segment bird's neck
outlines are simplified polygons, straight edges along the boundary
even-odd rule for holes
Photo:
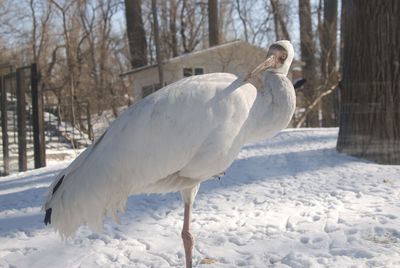
[[[250,118],[248,135],[247,136],[248,142],[253,142],[263,140],[273,136],[281,130],[287,127],[294,113],[296,103],[295,98],[295,93],[292,85],[285,75],[270,72],[265,75],[263,88],[259,90],[251,112]]]

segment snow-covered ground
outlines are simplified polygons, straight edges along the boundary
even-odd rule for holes
[[[245,147],[221,180],[213,179],[202,185],[194,206],[193,219],[193,229],[196,239],[194,254],[194,267],[400,267],[400,166],[384,166],[338,154],[335,150],[337,129],[304,129],[300,130],[285,130],[271,140]],[[73,239],[64,241],[50,228],[45,228],[42,222],[43,216],[40,207],[48,186],[54,177],[68,163],[64,162],[42,169],[0,178],[0,267],[183,267],[184,258],[180,235],[183,216],[183,207],[178,193],[134,196],[129,199],[126,213],[121,215],[121,225],[105,219],[105,232],[97,235],[86,228],[81,228]]]

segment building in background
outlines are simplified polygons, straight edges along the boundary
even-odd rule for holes
[[[188,76],[219,72],[225,72],[244,77],[250,71],[264,60],[266,56],[266,49],[261,48],[244,41],[235,41],[186,54],[165,60],[163,66],[165,86]],[[131,93],[133,97],[133,103],[156,91],[162,87],[159,83],[157,64],[136,68],[122,74],[122,76],[129,78],[132,89]],[[262,76],[260,75],[253,83],[258,87],[262,85]],[[293,66],[302,66],[299,62],[294,59]],[[288,76],[290,80],[292,78],[291,70]]]
[[[244,76],[250,70],[259,64],[265,58],[266,54],[265,49],[260,48],[243,41],[235,41],[186,54],[166,60],[163,65],[165,85],[172,83],[188,76],[219,72],[225,72],[232,73],[239,76]],[[136,101],[144,97],[161,88],[159,84],[157,65],[156,64],[133,69],[121,75],[128,76],[132,82],[133,96],[134,100]],[[261,80],[254,82],[261,85]]]

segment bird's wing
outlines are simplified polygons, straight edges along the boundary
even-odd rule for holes
[[[184,170],[186,175],[196,176],[199,165],[193,165],[194,162],[203,163],[205,157],[224,150],[230,146],[246,120],[256,95],[256,89],[248,83],[244,83],[234,75],[226,74],[210,74],[181,80],[168,86],[149,96],[130,108],[114,121],[104,135],[85,151],[64,170],[50,188],[49,197],[45,205],[46,210],[51,209],[51,221],[62,235],[70,236],[81,224],[85,223],[95,230],[100,230],[102,226],[102,219],[105,214],[112,216],[118,211],[123,210],[129,194],[144,191],[159,180]],[[199,173],[199,178],[206,175]],[[213,141],[212,135],[216,136]]]

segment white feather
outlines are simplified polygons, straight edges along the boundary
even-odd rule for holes
[[[70,236],[81,224],[86,224],[96,232],[102,230],[102,218],[107,215],[117,219],[117,211],[123,211],[129,195],[139,193],[161,193],[181,190],[183,200],[192,201],[197,192],[199,183],[226,170],[236,157],[242,146],[248,142],[270,137],[287,125],[294,111],[294,89],[284,74],[266,72],[266,87],[258,92],[254,86],[231,74],[217,73],[190,77],[169,85],[144,99],[130,108],[114,121],[104,135],[79,156],[60,174],[52,185],[44,209],[52,208],[51,223],[65,237]],[[61,176],[63,180],[53,195],[53,190]]]

